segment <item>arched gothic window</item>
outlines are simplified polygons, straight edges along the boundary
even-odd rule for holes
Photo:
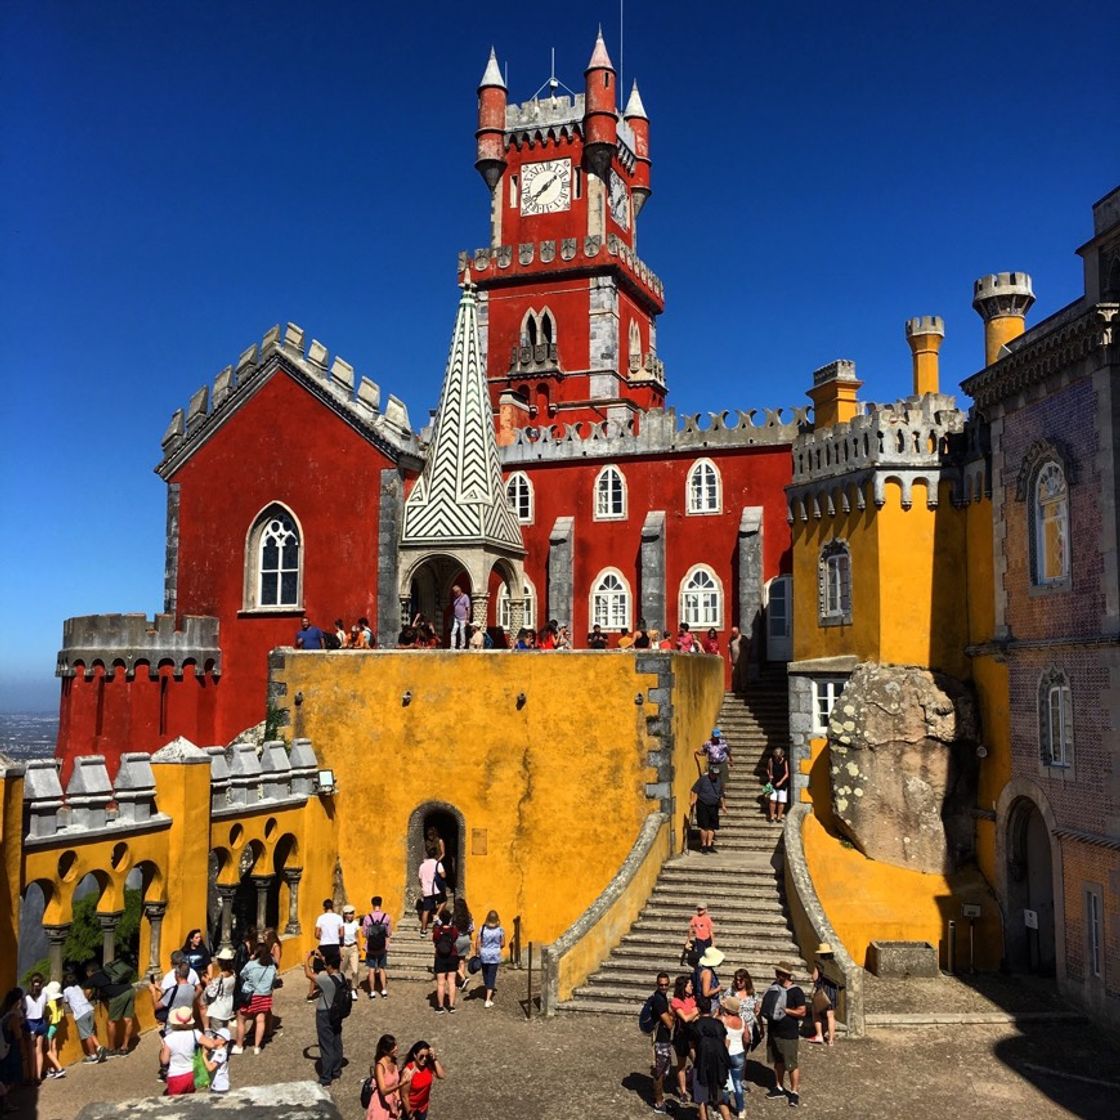
[[[523,472],[517,471],[509,477],[506,486],[508,502],[519,522],[525,524],[531,523],[533,519],[533,490],[531,482]]]
[[[642,359],[642,348],[640,331],[637,320],[631,320],[628,335],[628,347],[630,363],[632,367],[636,366],[640,368]]]
[[[711,569],[702,565],[697,565],[689,571],[681,585],[680,608],[680,618],[692,628],[722,628],[723,593],[720,583]]]
[[[851,562],[849,548],[846,542],[833,539],[821,548],[818,564],[819,623],[824,626],[850,624],[852,616],[851,595]]]
[[[503,581],[499,587],[497,597],[497,610],[498,624],[508,633],[513,627],[511,599],[508,585]],[[524,583],[523,591],[524,597],[524,606],[521,625],[528,628],[536,629],[536,599],[534,587],[526,576]]]
[[[597,578],[593,585],[590,607],[590,617],[591,625],[597,624],[606,629],[630,628],[631,610],[631,599],[629,586],[619,572],[614,569],[605,569]]]
[[[624,478],[620,470],[614,466],[606,466],[600,472],[595,481],[595,520],[625,519],[627,515],[626,487]]]
[[[706,514],[721,512],[721,488],[719,471],[709,459],[699,459],[690,470],[687,481],[687,506],[689,514]]]
[[[266,508],[257,518],[250,530],[247,549],[246,580],[246,603],[249,608],[295,608],[301,604],[302,547],[299,527],[292,512],[276,502]]]
[[[1061,465],[1055,460],[1048,460],[1039,468],[1035,477],[1032,506],[1034,563],[1033,568],[1033,584],[1043,586],[1064,582],[1069,576],[1069,518],[1068,491],[1065,473]]]
[[[1039,688],[1039,736],[1040,754],[1043,766],[1068,767],[1072,762],[1073,740],[1073,721],[1072,694],[1068,676],[1060,669],[1052,668],[1041,677]]]

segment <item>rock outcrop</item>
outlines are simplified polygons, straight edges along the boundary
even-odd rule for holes
[[[977,764],[978,720],[972,692],[959,680],[919,668],[862,663],[854,670],[833,710],[828,732],[833,812],[839,827],[866,856],[924,873],[953,870],[972,857]]]

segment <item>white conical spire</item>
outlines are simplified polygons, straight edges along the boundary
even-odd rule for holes
[[[520,529],[505,495],[478,335],[476,292],[468,270],[465,276],[432,439],[424,469],[405,504],[401,546],[456,543],[524,551]]]
[[[598,29],[596,42],[587,69],[606,68],[613,71],[614,67],[607,51],[601,25]]]
[[[637,81],[635,80],[632,86],[632,90],[626,105],[623,116],[628,119],[636,117],[649,120],[639,93]]]
[[[479,85],[480,89],[488,87],[495,87],[506,89],[506,84],[503,78],[497,61],[495,49],[491,47],[488,62]]]

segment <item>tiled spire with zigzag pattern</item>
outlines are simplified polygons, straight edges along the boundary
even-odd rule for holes
[[[493,544],[505,549],[523,550],[520,528],[508,503],[501,472],[479,340],[475,288],[468,273],[464,281],[432,439],[424,469],[405,503],[402,545],[454,544]]]

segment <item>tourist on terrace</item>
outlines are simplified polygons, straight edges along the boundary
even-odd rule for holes
[[[106,1052],[99,1044],[96,1033],[94,1006],[90,1001],[88,992],[79,983],[75,973],[69,971],[64,974],[64,983],[63,996],[75,1021],[80,1042],[86,1056],[83,1060],[88,1063],[95,1063],[105,1060]]]
[[[549,626],[545,626],[540,629],[537,638],[537,649],[541,650],[550,651],[556,649],[556,636],[553,630]]]
[[[799,1105],[799,1079],[798,1045],[801,1025],[806,1018],[807,1010],[805,995],[801,988],[793,984],[793,965],[781,961],[775,968],[775,979],[764,995],[761,1010],[768,1034],[768,1055],[774,1067],[775,1085],[767,1092],[767,1099],[774,1100],[786,1097],[791,1108]],[[788,1097],[783,1087],[785,1072],[789,1074],[790,1089]]]
[[[617,648],[625,650],[632,648],[636,642],[628,627],[622,627],[619,636],[617,643]]]
[[[370,647],[367,635],[368,631],[357,622],[351,626],[349,635],[346,644],[346,648],[356,650],[369,649]]]
[[[675,648],[675,644],[669,630],[663,630],[658,646],[659,650],[666,651],[671,651]]]
[[[5,1106],[8,1091],[28,1079],[24,1066],[24,1031],[23,1020],[24,992],[22,988],[14,987],[7,992],[0,1004],[0,1106]]]
[[[825,975],[824,969],[827,963],[835,958],[830,942],[821,942],[818,948],[812,971],[813,992],[811,1000],[811,1011],[815,1034],[808,1039],[809,1043],[835,1045],[835,1011],[838,1001],[838,986]]]
[[[720,728],[716,727],[712,730],[710,738],[701,745],[695,753],[698,760],[707,759],[707,768],[717,772],[725,789],[729,779],[729,771],[732,765],[732,754],[730,745],[723,736]]]
[[[107,1007],[108,1026],[107,1031],[107,1058],[127,1055],[135,1011],[135,991],[130,980],[132,973],[123,962],[115,959],[100,969],[92,963],[87,966],[87,985]]]
[[[358,938],[361,924],[356,918],[356,910],[352,904],[346,904],[342,911],[343,922],[341,936],[341,973],[351,984],[353,1001],[358,999],[357,989],[359,982],[359,951]]]
[[[768,796],[768,820],[772,823],[782,823],[789,799],[790,777],[789,763],[782,746],[775,746],[767,762],[766,767],[769,791]]]
[[[191,929],[186,938],[181,951],[185,959],[201,981],[206,980],[211,961],[211,954],[205,943],[201,929]]]
[[[554,646],[558,650],[572,650],[572,642],[568,626],[562,626],[558,628]]]
[[[458,941],[461,934],[445,902],[436,915],[432,938],[435,949],[433,970],[436,978],[436,1013],[454,1013],[457,990],[456,980],[459,964]]]
[[[362,926],[367,974],[368,999],[373,1000],[378,993],[384,998],[388,998],[387,981],[387,968],[388,948],[392,933],[392,917],[382,910],[382,896],[372,896],[371,901],[371,909],[364,919]]]
[[[167,1081],[166,1096],[191,1094],[195,1092],[195,1075],[194,1064],[195,1054],[199,1047],[209,1051],[225,1044],[218,1040],[206,1037],[201,1031],[195,1029],[193,1009],[180,1007],[171,1012],[168,1019],[168,1029],[163,1038],[159,1056],[161,1067],[167,1068]]]
[[[201,999],[205,1006],[208,1027],[212,1030],[226,1028],[234,1017],[234,1001],[237,985],[237,978],[234,970],[235,952],[231,947],[220,949],[215,958],[218,975],[208,982]]]
[[[30,975],[28,988],[24,998],[24,1029],[32,1061],[34,1082],[37,1084],[43,1080],[46,1072],[47,1052],[47,1020],[46,1011],[47,997],[42,974],[37,972]]]
[[[436,910],[437,897],[442,891],[442,882],[445,872],[439,857],[440,848],[429,840],[426,845],[426,858],[422,861],[418,870],[421,891],[419,908],[420,920],[420,932],[422,936],[427,934],[428,927]]]
[[[601,624],[595,623],[587,638],[587,648],[594,650],[606,650],[609,638],[602,631]]]
[[[675,644],[676,648],[679,652],[690,653],[698,652],[699,646],[697,640],[690,630],[688,622],[681,622],[679,628]]]
[[[471,602],[470,598],[459,585],[453,585],[451,593],[451,602],[453,618],[450,641],[450,649],[466,649],[467,636],[466,628],[471,616]]]
[[[649,631],[645,626],[641,626],[635,635],[633,648],[636,650],[645,650],[651,648],[651,640]]]
[[[721,653],[717,633],[714,628],[709,628],[706,635],[701,644],[702,650],[706,654],[718,655]]]
[[[654,1096],[653,1111],[662,1114],[669,1112],[664,1103],[664,1082],[673,1062],[672,1033],[675,1020],[669,1004],[669,994],[670,980],[668,973],[660,972],[656,978],[656,989],[652,996],[651,1009],[654,1017],[655,1027],[652,1035],[653,1051]]]
[[[460,990],[465,991],[469,982],[469,976],[467,970],[467,960],[470,953],[475,927],[472,916],[464,898],[457,896],[454,901],[453,908],[453,923],[460,933],[455,946],[459,959],[458,975]]]
[[[301,626],[295,637],[295,645],[297,649],[308,650],[322,650],[324,646],[324,636],[322,630],[312,624],[308,616],[304,616],[301,620]]]
[[[700,1120],[730,1119],[729,1109],[723,1102],[723,1089],[730,1072],[728,1049],[728,1032],[722,1021],[717,1017],[718,1005],[716,999],[698,996],[699,1017],[694,1024],[692,1037],[693,1075],[693,1100],[699,1107]]]

